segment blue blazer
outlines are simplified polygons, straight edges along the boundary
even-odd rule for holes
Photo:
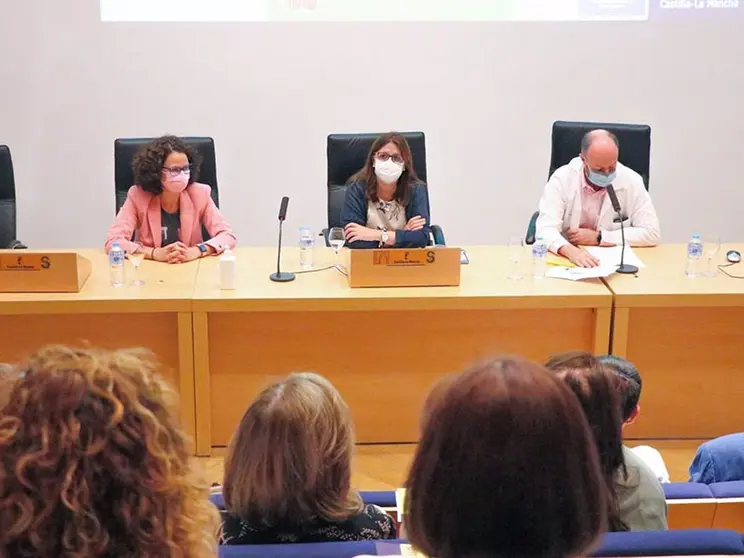
[[[425,184],[419,183],[412,186],[411,194],[408,203],[405,208],[406,212],[406,220],[419,216],[425,218],[425,225],[422,229],[415,231],[395,230],[396,237],[395,248],[419,248],[428,246],[431,232],[428,195]],[[356,223],[363,226],[367,226],[368,201],[366,196],[364,183],[356,182],[349,185],[346,191],[345,200],[341,217],[342,226],[346,227],[349,223]],[[373,241],[365,241],[359,240],[347,244],[351,249],[378,248],[380,243]]]

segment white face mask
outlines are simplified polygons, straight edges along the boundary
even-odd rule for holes
[[[375,173],[378,179],[382,182],[388,184],[396,183],[400,177],[404,169],[404,164],[395,162],[390,159],[386,161],[382,161],[378,159],[375,159],[374,164]]]

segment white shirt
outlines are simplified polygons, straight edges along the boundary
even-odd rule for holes
[[[658,450],[649,446],[637,446],[629,449],[632,451],[649,466],[656,476],[660,483],[670,483],[670,476],[662,456]]]
[[[571,162],[556,170],[547,183],[539,205],[539,215],[536,225],[536,237],[542,237],[550,250],[557,253],[559,249],[569,243],[564,236],[569,229],[578,229],[582,214],[581,205],[581,196],[583,165],[580,157],[576,157]],[[657,215],[649,195],[639,174],[618,162],[616,179],[613,183],[622,211],[624,222],[626,243],[631,246],[654,246],[660,242],[660,229]],[[603,200],[597,225],[602,234],[602,241],[617,245],[621,244],[620,222],[615,222],[616,214],[612,207],[609,194]]]

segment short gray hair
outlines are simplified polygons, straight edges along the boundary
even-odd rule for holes
[[[608,130],[599,129],[595,129],[588,132],[582,137],[581,146],[581,153],[586,154],[592,143],[599,135],[605,135],[611,139],[619,149],[619,141],[616,135]]]

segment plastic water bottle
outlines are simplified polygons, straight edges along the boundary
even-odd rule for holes
[[[703,257],[703,244],[699,234],[693,234],[687,246],[687,256],[686,273],[688,277],[697,277],[703,275]]]
[[[120,246],[118,242],[115,241],[109,253],[110,280],[112,286],[117,287],[124,286],[126,281],[125,276],[125,253]]]
[[[221,256],[219,261],[220,279],[221,290],[235,290],[237,281],[236,261],[235,257],[230,248],[226,248]]]
[[[533,267],[533,279],[543,279],[546,277],[547,267],[547,246],[542,237],[538,237],[535,241],[532,247]]]
[[[315,239],[310,228],[306,227],[301,227],[299,231],[300,265],[301,269],[306,270],[312,269],[313,265],[313,256],[315,241]]]

